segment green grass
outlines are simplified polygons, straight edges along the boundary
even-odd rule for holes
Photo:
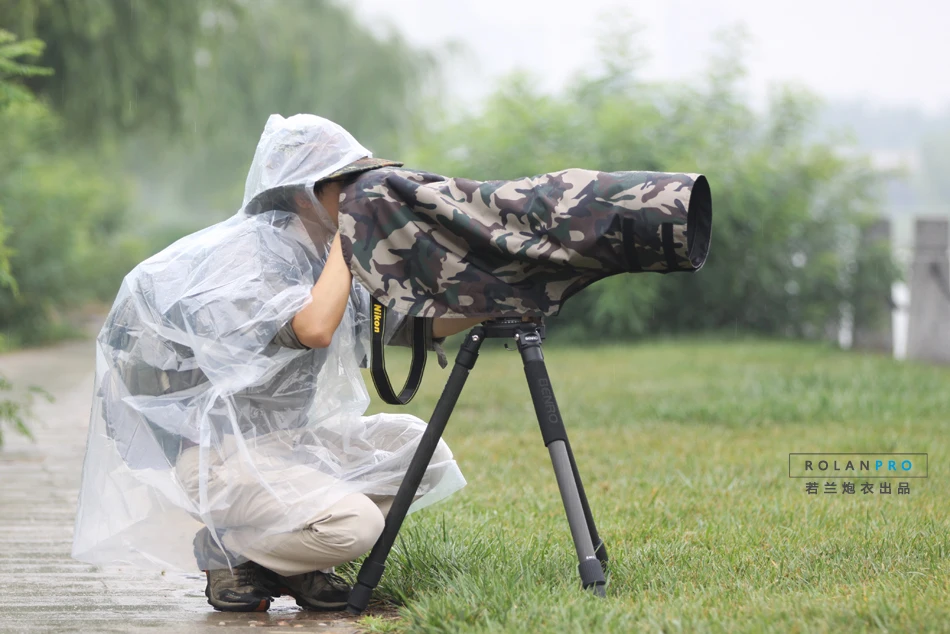
[[[950,371],[802,344],[685,341],[609,348],[547,348],[547,362],[597,522],[612,557],[606,601],[580,591],[574,552],[546,449],[540,439],[517,352],[483,351],[445,434],[469,483],[462,493],[408,518],[377,594],[402,605],[399,621],[369,618],[363,622],[373,631],[476,632],[733,632],[950,631],[950,492],[945,467],[950,457]],[[930,479],[911,481],[911,495],[861,495],[805,495],[804,481],[788,479],[788,452],[929,452]],[[422,390],[408,410],[427,420],[448,373],[431,367]]]

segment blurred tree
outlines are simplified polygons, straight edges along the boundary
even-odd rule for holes
[[[596,284],[568,303],[557,326],[579,333],[631,337],[642,333],[728,330],[786,336],[823,337],[839,323],[843,301],[861,301],[855,294],[872,293],[879,300],[894,277],[853,280],[855,254],[852,247],[859,223],[875,211],[877,180],[866,159],[845,158],[828,145],[808,140],[816,104],[809,95],[791,90],[776,91],[766,112],[760,114],[747,107],[741,91],[743,38],[741,33],[726,33],[718,56],[712,57],[705,81],[687,85],[641,82],[636,75],[636,57],[623,51],[603,64],[604,72],[582,76],[560,96],[541,95],[526,76],[512,76],[489,100],[483,112],[467,116],[426,139],[412,157],[414,163],[439,172],[481,179],[513,178],[575,166],[608,171],[629,170],[703,172],[710,179],[714,203],[713,244],[705,269],[695,276],[621,276]],[[866,261],[877,258],[889,263],[889,253],[862,253],[862,271],[892,272],[892,267]]]
[[[18,81],[28,77],[50,74],[50,69],[22,62],[20,58],[27,57],[37,57],[42,53],[44,46],[42,41],[34,39],[17,41],[17,37],[11,33],[0,29],[0,115],[9,108],[17,104],[33,103],[33,94]],[[17,291],[16,283],[11,271],[9,262],[10,252],[7,242],[10,230],[3,221],[2,208],[0,206],[0,287],[5,287],[13,292]]]
[[[14,103],[33,101],[33,94],[20,83],[29,77],[42,76],[47,76],[52,73],[52,69],[21,62],[22,57],[38,57],[43,53],[44,43],[37,39],[30,39],[19,41],[16,35],[0,28],[0,110]]]
[[[37,57],[42,53],[44,46],[42,41],[34,39],[19,41],[15,35],[0,28],[0,117],[12,107],[24,104],[31,104],[35,101],[32,93],[20,83],[24,78],[40,75],[48,75],[52,70],[22,62],[22,57]],[[3,219],[2,207],[0,207],[0,287],[5,288],[14,295],[18,293],[18,288],[11,270],[10,260],[11,250],[6,242],[11,231]]]
[[[96,138],[108,130],[126,131],[142,127],[168,126],[180,123],[184,97],[194,81],[194,53],[200,34],[199,26],[203,10],[210,4],[219,5],[225,1],[154,2],[146,0],[5,0],[0,6],[0,24],[22,37],[36,37],[48,44],[41,62],[53,70],[52,75],[31,77],[25,84],[64,117],[68,124],[64,132],[87,140]]]
[[[43,46],[37,39],[17,42],[11,34],[0,30],[0,95],[5,95],[0,105],[0,217],[0,284],[0,332],[13,337],[15,343],[35,343],[49,335],[55,310],[86,300],[104,288],[118,284],[123,266],[136,257],[128,241],[118,236],[125,200],[122,182],[94,169],[96,164],[75,147],[65,151],[62,139],[63,124],[26,86],[23,78],[49,73],[48,69],[25,64],[16,58],[40,56]]]
[[[129,243],[119,234],[128,198],[123,181],[96,169],[95,155],[74,148],[67,152],[61,147],[62,122],[40,102],[15,104],[0,113],[0,128],[7,132],[0,136],[0,202],[9,231],[11,273],[17,282],[18,293],[0,289],[0,329],[13,336],[18,343],[37,343],[53,333],[54,314],[61,309],[72,307],[96,296],[101,289],[105,295],[113,293],[124,271],[139,256],[128,252]]]
[[[22,57],[38,57],[42,52],[44,43],[35,39],[17,41],[16,35],[0,29],[0,119],[12,108],[34,103],[33,94],[17,81],[27,77],[48,74],[51,70],[23,62]],[[16,432],[29,437],[33,437],[25,420],[29,415],[29,401],[7,398],[0,398],[0,448],[4,441],[3,428],[8,425]],[[11,255],[15,252],[6,244],[11,230],[5,222],[0,206],[0,288],[15,299],[18,295],[19,289],[13,274],[10,261]],[[13,386],[0,374],[0,392],[9,392]],[[0,349],[3,349],[3,339],[0,335]]]
[[[417,133],[423,121],[423,107],[431,98],[436,66],[434,55],[413,49],[395,31],[382,36],[359,22],[348,7],[324,0],[289,0],[248,4],[239,16],[225,8],[207,9],[201,15],[201,43],[194,55],[197,81],[184,97],[184,134],[170,143],[164,138],[144,139],[130,160],[132,166],[174,185],[192,207],[218,208],[230,213],[240,204],[246,170],[267,117],[272,114],[314,113],[336,121],[377,154],[397,154]],[[208,222],[208,214],[198,212],[197,223]]]

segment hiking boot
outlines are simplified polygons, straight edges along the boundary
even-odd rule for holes
[[[194,552],[199,568],[206,574],[207,582],[205,593],[209,604],[217,610],[236,612],[265,611],[269,609],[271,599],[265,580],[270,572],[244,558],[224,550],[215,541],[210,531],[205,527],[198,532],[194,540]]]
[[[288,595],[294,598],[298,606],[308,610],[327,611],[343,610],[346,606],[351,588],[344,579],[333,573],[326,573],[318,571],[292,576],[283,576],[268,570],[265,585],[268,591],[274,596]]]
[[[261,612],[269,610],[271,597],[260,577],[260,566],[252,562],[248,562],[229,569],[206,570],[207,583],[205,592],[209,603],[215,610],[233,612]]]

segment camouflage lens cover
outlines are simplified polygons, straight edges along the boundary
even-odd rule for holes
[[[351,269],[384,306],[410,315],[430,317],[494,317],[533,314],[556,315],[566,299],[593,282],[618,273],[694,271],[702,267],[709,249],[712,210],[709,186],[703,175],[647,172],[602,172],[572,169],[511,181],[476,181],[399,168],[384,168],[366,172],[342,191],[339,220],[344,255]]]

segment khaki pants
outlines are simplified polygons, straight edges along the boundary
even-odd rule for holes
[[[382,505],[377,505],[367,495],[356,493],[348,495],[314,517],[303,529],[264,537],[256,537],[251,529],[231,529],[224,533],[223,542],[227,548],[279,574],[286,576],[327,569],[356,559],[370,550],[382,532],[385,522],[384,517],[393,498],[387,498]],[[244,543],[250,537],[252,543],[248,545]]]
[[[219,449],[208,452],[205,471],[208,475],[204,504],[199,504],[200,451],[196,446],[182,453],[175,465],[178,479],[197,507],[206,509],[226,549],[282,575],[288,576],[326,569],[355,559],[370,550],[382,532],[393,496],[346,492],[353,484],[339,481],[307,464],[295,464],[288,457],[286,436],[272,435],[239,452],[232,437],[227,437]],[[300,499],[313,491],[334,491],[336,500],[327,505],[311,496],[313,512],[298,507],[288,508],[285,501]],[[276,518],[286,518],[291,515],[303,519],[293,522],[300,528],[283,532],[273,532]],[[431,464],[452,460],[451,453],[444,441],[439,443]],[[431,476],[427,473],[422,486]]]

